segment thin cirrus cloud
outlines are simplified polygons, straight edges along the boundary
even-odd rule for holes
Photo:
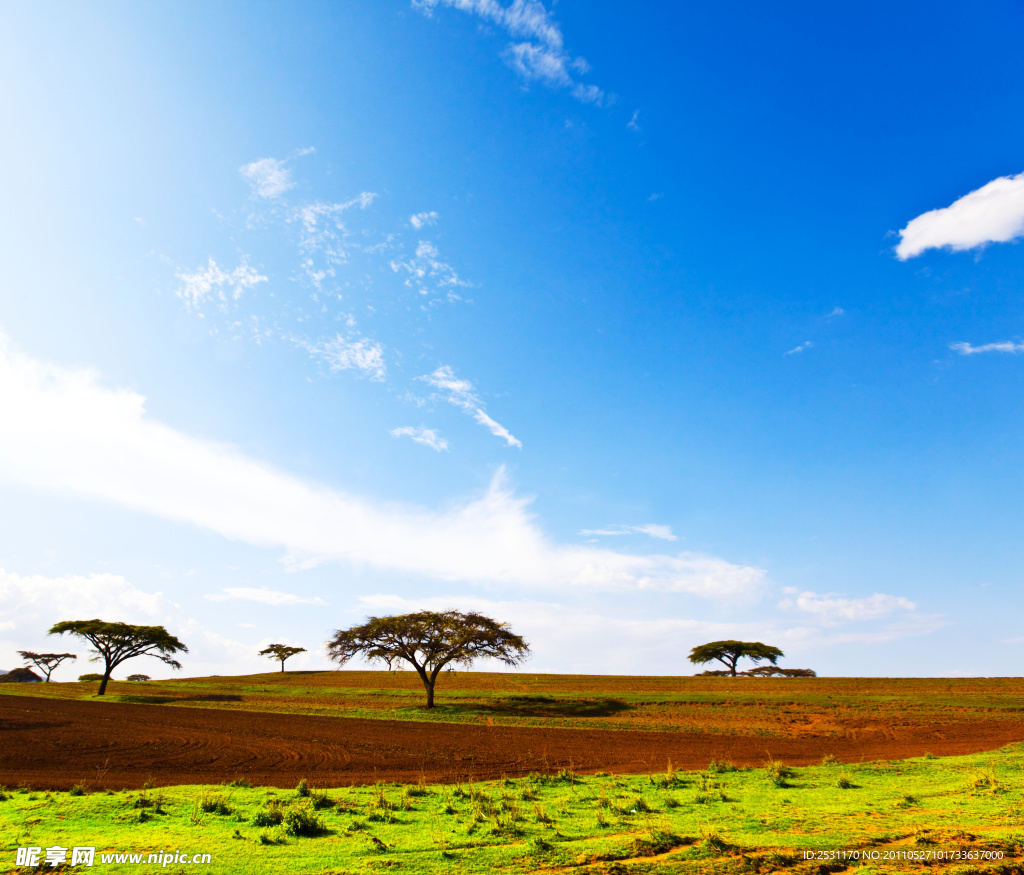
[[[494,435],[504,440],[507,446],[522,448],[522,443],[502,425],[494,420],[485,412],[483,403],[476,393],[474,385],[470,381],[455,376],[453,369],[449,366],[440,366],[432,373],[418,378],[439,390],[442,397],[454,406],[458,407],[470,415]]]
[[[677,540],[677,536],[673,534],[670,526],[650,523],[640,526],[617,525],[606,527],[602,529],[587,529],[581,530],[580,534],[588,536],[612,536],[636,534],[642,534],[653,538],[671,541]]]
[[[965,356],[995,352],[1000,353],[1018,354],[1024,351],[1024,342],[1020,343],[1016,343],[1011,341],[1001,341],[975,346],[968,342],[958,342],[950,344],[950,348],[960,354]]]
[[[877,620],[899,612],[914,612],[917,604],[903,597],[879,593],[864,598],[848,598],[833,594],[822,595],[811,591],[802,591],[792,587],[787,587],[782,591],[788,596],[778,606],[784,609],[794,608],[814,616],[825,625],[833,625],[840,622],[872,620]]]
[[[250,601],[271,606],[314,605],[324,606],[328,603],[320,597],[301,597],[294,594],[266,589],[238,587],[229,587],[216,594],[208,594],[203,597],[207,600],[217,602],[236,600]]]
[[[246,258],[233,270],[226,271],[217,264],[213,257],[209,257],[207,266],[191,272],[181,272],[176,275],[184,284],[177,290],[177,294],[190,309],[197,309],[210,300],[216,300],[222,305],[227,304],[229,300],[237,301],[243,293],[268,280],[267,276],[261,274],[249,265]]]
[[[347,370],[354,370],[377,382],[383,382],[386,377],[386,367],[383,349],[380,344],[365,337],[350,338],[339,334],[331,339],[312,343],[301,338],[294,341],[307,350],[311,356],[320,360],[334,373]]]
[[[784,355],[788,355],[799,354],[813,347],[815,345],[810,341],[805,341],[805,342],[785,352]]]
[[[152,419],[145,411],[145,398],[132,391],[104,387],[93,371],[49,365],[12,350],[4,338],[0,352],[0,479],[42,490],[106,502],[173,521],[186,523],[256,547],[282,549],[295,566],[326,562],[356,563],[440,580],[625,591],[644,589],[681,592],[714,599],[752,598],[764,587],[766,574],[760,569],[697,553],[637,555],[607,549],[560,544],[545,536],[528,510],[530,500],[514,494],[500,469],[485,494],[438,510],[382,504],[288,474],[224,444],[194,438]]]
[[[1009,242],[1024,235],[1024,173],[1016,175],[1000,177],[958,199],[948,207],[932,210],[913,219],[900,232],[901,239],[895,250],[897,257],[902,261],[916,256],[929,249],[947,248],[953,251],[971,250],[990,243]]]
[[[433,428],[405,426],[391,430],[391,435],[397,437],[409,437],[415,442],[428,447],[438,452],[447,451],[449,447],[448,441],[442,437]]]
[[[590,71],[590,66],[583,57],[574,57],[565,49],[563,32],[543,4],[535,0],[515,0],[507,7],[494,0],[413,0],[412,7],[430,17],[438,7],[450,7],[479,17],[504,29],[513,40],[520,40],[509,44],[502,55],[507,63],[526,82],[538,81],[549,87],[568,90],[573,97],[585,103],[601,105],[606,96],[597,85],[581,83],[578,78]]]

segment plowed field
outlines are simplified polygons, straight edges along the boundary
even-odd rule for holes
[[[62,790],[84,781],[94,788],[136,788],[151,780],[154,784],[217,783],[243,777],[255,784],[289,787],[303,777],[322,787],[379,781],[447,781],[490,778],[571,767],[579,772],[602,771],[628,773],[664,771],[669,759],[677,768],[705,768],[712,759],[730,759],[737,765],[759,765],[769,756],[797,765],[815,763],[828,753],[844,762],[977,752],[1024,739],[1024,719],[1006,717],[908,725],[879,729],[860,716],[851,717],[842,734],[801,734],[785,737],[679,731],[667,732],[515,727],[364,719],[36,697],[28,695],[4,695],[0,697],[0,783]]]

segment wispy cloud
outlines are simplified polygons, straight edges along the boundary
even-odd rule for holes
[[[895,250],[898,258],[904,261],[932,248],[947,248],[953,251],[969,250],[996,242],[1008,242],[1024,235],[1024,173],[1016,175],[1000,177],[960,198],[948,207],[932,210],[913,219],[900,232],[901,240]]]
[[[1015,354],[1024,352],[1024,342],[1017,343],[1010,341],[1001,341],[975,346],[967,342],[958,342],[950,344],[950,348],[962,355],[971,355],[994,352]]]
[[[242,176],[250,185],[254,194],[263,199],[276,199],[295,186],[284,161],[272,158],[264,158],[242,166],[238,169]]]
[[[604,92],[595,85],[583,83],[576,78],[589,72],[590,66],[583,57],[574,57],[565,49],[563,32],[540,0],[515,0],[508,6],[503,6],[496,0],[413,0],[412,6],[430,17],[437,7],[450,7],[474,15],[500,27],[517,42],[509,43],[504,52],[505,61],[526,81],[538,81],[550,87],[566,89],[578,100],[599,105],[605,100]]]
[[[422,212],[412,215],[409,220],[411,225],[418,230],[426,226],[436,224],[439,217],[438,213],[434,211]]]
[[[825,318],[829,319],[836,318],[845,315],[845,310],[839,306],[835,306],[832,311],[827,314]]]
[[[599,529],[587,529],[581,530],[580,534],[588,536],[612,536],[636,534],[643,534],[650,537],[670,541],[677,541],[677,536],[673,534],[670,526],[650,523],[642,526],[615,525]]]
[[[451,265],[441,260],[438,249],[430,241],[419,241],[414,256],[405,260],[397,259],[390,261],[391,270],[396,274],[405,273],[405,285],[423,297],[442,292],[443,298],[432,298],[433,303],[440,300],[456,301],[461,299],[455,289],[461,287],[471,287],[470,283],[462,279]]]
[[[307,605],[328,605],[326,601],[318,597],[301,597],[294,594],[266,589],[235,587],[229,587],[216,594],[208,594],[203,597],[207,600],[217,602],[236,600],[250,601],[272,606]]]
[[[820,595],[810,591],[800,591],[795,588],[787,588],[783,591],[789,596],[780,603],[779,607],[785,609],[793,608],[813,615],[826,625],[834,625],[842,621],[853,621],[876,620],[900,612],[911,612],[916,610],[916,604],[903,597],[877,593],[864,598],[848,598],[833,594]]]
[[[227,303],[229,299],[237,301],[245,291],[254,287],[262,282],[267,282],[269,278],[247,264],[245,258],[239,266],[230,271],[224,271],[210,256],[207,266],[190,273],[186,272],[178,273],[177,277],[185,284],[175,291],[179,297],[191,308],[197,308],[210,298],[214,298],[222,303]]]
[[[386,367],[383,350],[380,344],[365,337],[352,338],[337,334],[334,338],[316,343],[300,340],[295,341],[309,351],[310,355],[326,364],[329,370],[336,373],[347,370],[355,370],[375,381],[383,381],[386,376]]]
[[[638,121],[640,114],[640,110],[635,110],[626,126],[629,129],[633,131],[639,131],[640,127]]]
[[[419,378],[440,391],[445,400],[466,412],[494,435],[503,439],[508,446],[522,447],[522,443],[503,426],[494,420],[485,412],[483,403],[476,393],[474,385],[470,381],[456,377],[450,366],[440,366],[432,373]]]
[[[785,352],[784,355],[791,355],[801,353],[814,346],[814,344],[810,341],[805,341],[805,342]]]
[[[393,429],[390,434],[397,437],[406,436],[411,438],[415,442],[431,448],[439,452],[448,450],[449,446],[448,441],[439,435],[435,430],[423,427],[418,427],[406,426]]]
[[[752,599],[766,583],[764,570],[697,553],[638,555],[601,548],[557,543],[544,534],[528,509],[530,500],[514,494],[500,470],[484,494],[435,510],[376,503],[338,489],[300,479],[226,445],[192,437],[152,419],[145,411],[145,399],[132,391],[105,388],[93,372],[45,364],[10,350],[4,339],[0,353],[0,480],[116,505],[215,532],[229,539],[265,548],[278,547],[297,565],[331,561],[354,563],[440,580],[625,591],[646,589],[681,592],[714,599]]]

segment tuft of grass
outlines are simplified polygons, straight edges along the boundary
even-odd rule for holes
[[[794,770],[787,766],[783,762],[770,759],[764,763],[764,769],[766,776],[771,784],[778,788],[786,788],[791,786],[788,782],[789,779],[795,776]]]
[[[86,787],[82,784],[74,784],[68,792],[68,796],[79,797],[86,795]]]
[[[632,844],[632,855],[637,857],[646,856],[655,856],[663,854],[684,844],[685,840],[671,832],[659,829],[634,837]]]
[[[973,790],[995,793],[1003,792],[1003,788],[993,769],[989,768],[975,771],[968,776],[968,787]]]
[[[712,759],[708,767],[708,771],[712,773],[719,774],[739,771],[731,760],[732,759],[720,760]]]
[[[232,788],[236,788],[247,789],[252,787],[252,785],[247,779],[243,778],[237,778],[232,781],[227,785]]]
[[[215,794],[208,790],[203,795],[199,802],[200,810],[205,813],[210,813],[220,815],[229,815],[234,811],[222,794]]]
[[[906,809],[916,807],[921,803],[918,798],[911,794],[905,794],[893,804],[898,809]]]
[[[270,802],[263,808],[256,812],[251,819],[251,824],[256,827],[269,827],[281,825],[283,818],[283,812],[280,803],[275,799]]]
[[[834,765],[839,763],[839,760],[834,755],[830,753],[823,756],[821,761],[821,765],[824,766]]]
[[[855,785],[852,782],[846,773],[841,773],[837,779],[836,786],[842,789],[853,789]]]

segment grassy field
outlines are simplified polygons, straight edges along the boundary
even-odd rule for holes
[[[852,725],[883,729],[930,723],[954,724],[979,719],[1020,718],[1024,713],[1024,678],[924,679],[902,678],[738,678],[585,676],[473,672],[445,673],[438,681],[436,709],[423,709],[424,690],[414,672],[326,671],[273,673],[246,676],[175,679],[142,683],[111,682],[105,700],[235,710],[466,723],[489,722],[495,725],[738,733],[766,736],[841,735]],[[84,698],[95,695],[96,683],[0,684],[0,694]]]
[[[852,764],[827,763],[793,770],[775,761],[759,768],[735,769],[730,763],[713,763],[702,772],[667,771],[649,776],[578,776],[570,772],[485,783],[280,790],[235,785],[166,787],[132,792],[35,792],[25,787],[0,793],[0,872],[31,871],[14,865],[17,847],[97,847],[96,868],[109,872],[312,873],[531,873],[535,872],[640,873],[879,872],[930,870],[956,872],[1024,872],[1024,744],[973,756]],[[189,863],[101,863],[102,853],[211,854],[209,865]]]

